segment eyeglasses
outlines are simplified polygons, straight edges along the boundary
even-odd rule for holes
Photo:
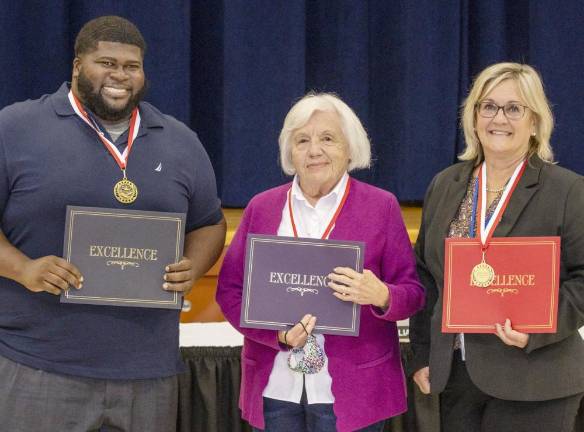
[[[489,101],[484,101],[477,104],[478,114],[485,118],[495,118],[501,108],[504,114],[508,119],[513,120],[518,120],[524,117],[525,111],[527,107],[523,105],[517,103],[511,102],[501,106]]]

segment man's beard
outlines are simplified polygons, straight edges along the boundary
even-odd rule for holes
[[[77,91],[85,106],[95,114],[100,119],[107,121],[120,121],[129,117],[134,108],[138,106],[139,102],[143,99],[147,89],[147,81],[145,81],[143,87],[129,99],[125,106],[121,108],[113,108],[106,103],[99,90],[95,90],[92,82],[80,71],[77,80]]]

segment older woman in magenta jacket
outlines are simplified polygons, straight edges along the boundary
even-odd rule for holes
[[[279,141],[281,162],[284,172],[295,176],[292,182],[256,195],[246,208],[240,225],[227,253],[219,276],[217,300],[228,320],[245,336],[242,354],[242,379],[240,401],[243,416],[256,430],[277,431],[381,431],[385,420],[406,411],[406,387],[401,363],[396,321],[410,316],[423,306],[424,293],[416,275],[414,257],[396,198],[388,192],[353,179],[347,173],[353,169],[370,167],[370,143],[360,121],[351,109],[336,96],[328,94],[309,94],[294,105],[286,117]],[[307,315],[298,318],[299,323],[286,331],[262,330],[239,327],[240,317],[246,240],[248,233],[361,241],[366,243],[363,274],[344,267],[331,269],[329,285],[337,299],[362,305],[359,337],[311,334],[318,317]],[[320,363],[310,370],[299,371],[289,368],[287,360],[291,347],[319,353]]]

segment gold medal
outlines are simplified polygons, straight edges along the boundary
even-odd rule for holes
[[[493,267],[486,263],[484,257],[484,251],[482,261],[482,262],[474,266],[471,272],[471,281],[472,285],[485,288],[489,286],[493,283],[495,277],[495,273]]]
[[[487,166],[485,161],[481,166],[478,173],[478,194],[476,206],[476,211],[473,218],[479,218],[477,230],[481,245],[482,253],[482,260],[480,264],[475,265],[471,271],[471,285],[486,288],[493,284],[495,277],[495,272],[492,266],[485,262],[485,252],[489,246],[489,242],[494,233],[497,226],[518,183],[525,169],[527,160],[525,158],[523,162],[517,165],[512,175],[509,179],[500,200],[488,221],[486,216],[487,210]]]
[[[128,204],[132,203],[137,199],[138,193],[138,188],[133,182],[129,180],[124,176],[124,178],[116,183],[113,190],[115,198],[120,202],[124,204]]]
[[[127,161],[135,139],[136,138],[140,127],[141,119],[139,111],[137,107],[133,109],[130,119],[129,124],[128,140],[126,148],[123,153],[120,153],[115,144],[110,141],[99,128],[99,127],[89,116],[75,95],[70,91],[68,95],[69,101],[74,111],[88,126],[96,132],[97,136],[115,160],[123,173],[123,179],[119,181],[114,185],[113,192],[116,199],[123,204],[128,204],[132,203],[137,199],[138,193],[138,189],[136,185],[126,177],[126,171]]]

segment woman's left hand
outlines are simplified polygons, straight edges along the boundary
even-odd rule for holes
[[[362,305],[373,305],[383,309],[387,309],[390,300],[389,291],[386,285],[373,273],[369,270],[365,269],[363,273],[359,273],[352,269],[347,267],[338,267],[333,270],[334,272],[328,275],[330,281],[328,286],[335,291],[333,295],[339,299],[345,301],[350,301]]]
[[[520,348],[524,348],[528,344],[529,338],[529,334],[523,333],[517,331],[512,329],[511,322],[509,319],[506,319],[504,327],[497,323],[495,324],[496,334],[506,345],[515,346]]]

